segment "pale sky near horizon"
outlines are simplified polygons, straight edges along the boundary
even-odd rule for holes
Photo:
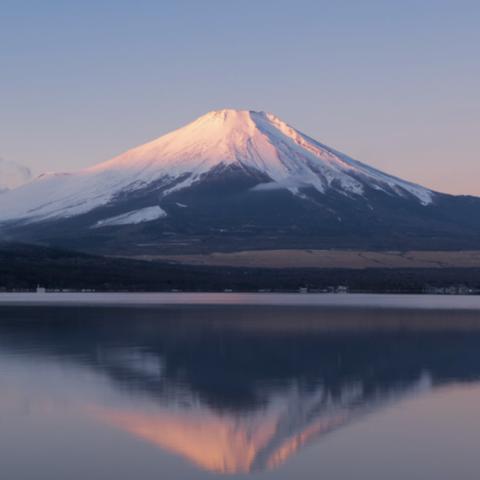
[[[0,0],[0,157],[30,166],[35,172],[72,170],[92,165],[175,129],[214,109],[234,108],[270,111],[303,132],[355,158],[387,172],[440,191],[480,195],[480,2],[433,0],[376,1],[244,0],[240,2],[213,0],[196,1],[50,0]]]

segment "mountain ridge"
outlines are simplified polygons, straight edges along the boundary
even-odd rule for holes
[[[200,176],[217,167],[234,165],[255,170],[266,175],[271,180],[257,185],[256,189],[283,188],[297,195],[300,188],[312,187],[322,193],[334,189],[348,195],[362,195],[364,189],[362,182],[366,178],[379,190],[388,190],[399,195],[411,194],[426,205],[432,202],[433,191],[383,173],[317,142],[291,127],[274,115],[263,112],[228,110],[211,111],[187,125],[107,161],[70,174],[52,173],[40,177],[29,187],[30,191],[39,187],[49,191],[47,204],[38,206],[36,191],[31,200],[25,198],[25,188],[13,196],[20,203],[19,208],[0,209],[0,220],[23,219],[30,222],[52,217],[65,217],[86,212],[111,200],[113,196],[125,190],[134,190],[160,179],[181,180],[163,192],[164,196],[197,182]],[[75,190],[85,190],[89,195],[84,194],[80,202]]]
[[[442,194],[382,172],[312,139],[272,114],[247,110],[224,109],[207,113],[189,124],[104,162],[71,174],[48,174],[6,194],[6,202],[0,203],[0,226],[3,233],[16,239],[38,239],[76,248],[102,248],[116,250],[123,244],[133,248],[150,245],[152,250],[194,251],[279,248],[424,248],[431,244],[433,248],[477,248],[480,237],[480,199]]]

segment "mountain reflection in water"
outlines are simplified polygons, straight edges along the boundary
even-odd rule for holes
[[[116,402],[108,402],[99,397],[77,398],[78,413],[125,432],[184,458],[203,469],[220,473],[248,473],[276,468],[301,448],[404,397],[454,382],[474,382],[480,377],[480,320],[476,312],[364,310],[256,307],[176,307],[155,309],[2,308],[0,320],[0,358],[13,354],[34,358],[37,363],[52,361],[79,366],[107,379],[117,393]]]

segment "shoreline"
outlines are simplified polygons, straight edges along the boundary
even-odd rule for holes
[[[351,293],[347,294],[315,293],[202,293],[170,292],[148,293],[102,293],[0,293],[0,307],[7,306],[19,307],[26,306],[86,306],[99,307],[130,306],[134,307],[191,306],[271,306],[361,308],[449,310],[480,310],[480,296],[472,295],[440,295],[418,294],[379,294]]]

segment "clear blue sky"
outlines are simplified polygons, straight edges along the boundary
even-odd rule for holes
[[[405,0],[401,1],[213,0],[194,1],[50,0],[0,0],[0,156],[31,166],[35,171],[75,169],[97,163],[191,121],[207,111],[225,107],[271,111],[300,130],[356,158],[398,175],[447,192],[480,194],[480,1]]]

